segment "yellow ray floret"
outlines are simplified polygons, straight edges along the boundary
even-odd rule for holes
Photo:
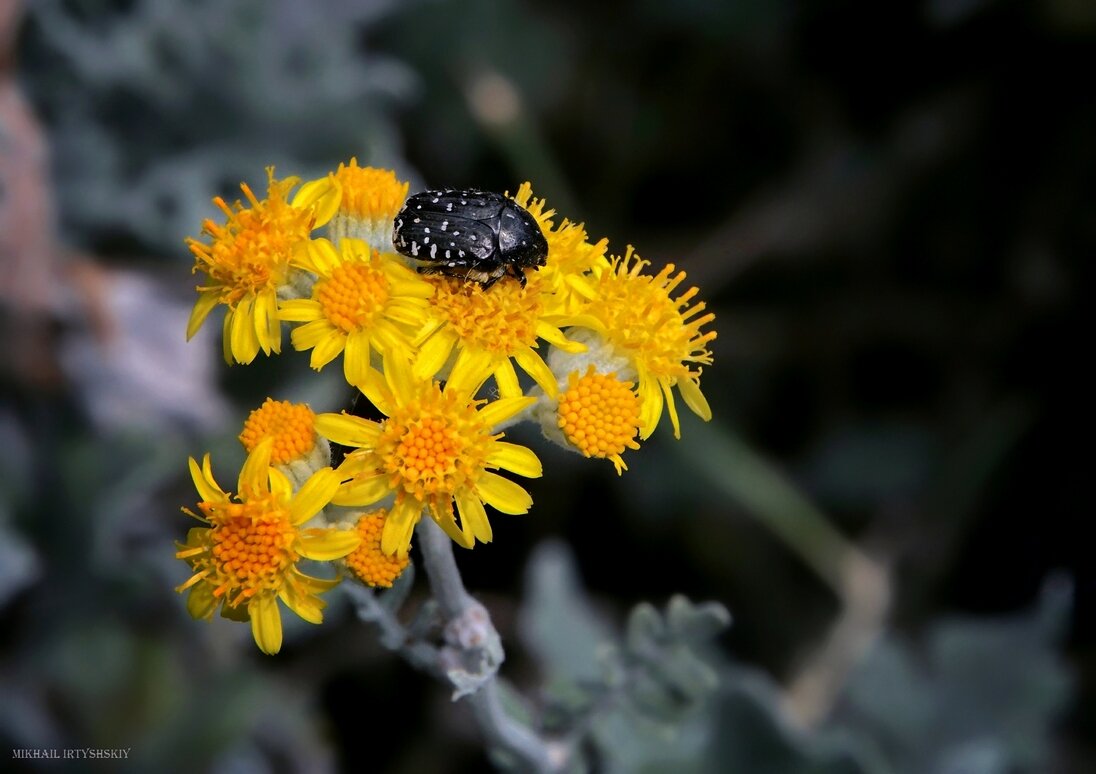
[[[474,399],[470,386],[451,381],[443,388],[434,380],[415,380],[407,368],[395,360],[382,377],[375,372],[362,391],[387,418],[379,423],[344,414],[322,414],[317,417],[317,430],[331,441],[354,449],[337,471],[345,482],[333,500],[336,505],[366,506],[394,493],[394,502],[385,521],[381,544],[384,554],[406,556],[414,527],[425,511],[461,546],[471,548],[477,540],[488,543],[493,537],[484,504],[509,515],[527,513],[532,501],[528,493],[516,483],[492,471],[500,468],[525,477],[540,477],[542,464],[530,449],[501,441],[493,429],[501,422],[512,417],[532,403],[530,398],[503,398],[490,403]]]
[[[301,526],[329,504],[339,485],[339,478],[329,467],[319,470],[295,493],[285,476],[270,466],[273,439],[267,438],[250,453],[240,473],[236,496],[224,492],[214,479],[208,453],[200,466],[192,457],[189,468],[200,499],[197,513],[183,509],[207,526],[192,528],[175,556],[189,564],[195,574],[176,590],[190,590],[186,605],[192,617],[207,619],[219,608],[228,617],[250,620],[253,637],[264,654],[278,653],[282,642],[282,627],[278,599],[305,621],[321,623],[324,604],[317,595],[338,583],[306,575],[296,567],[299,559],[330,561],[347,555],[361,542],[357,532],[329,529],[305,528]]]
[[[681,435],[672,388],[676,386],[687,406],[706,422],[711,419],[711,411],[699,387],[701,366],[713,362],[707,345],[717,336],[715,331],[702,332],[700,328],[714,320],[714,313],[701,314],[707,306],[703,302],[691,304],[699,290],[694,286],[674,298],[673,294],[686,277],[670,263],[654,276],[641,273],[648,262],[635,255],[629,246],[625,256],[615,258],[606,266],[593,268],[589,285],[596,296],[586,310],[584,325],[591,325],[611,347],[614,352],[629,358],[636,372],[641,405],[642,439],[649,438],[659,420],[665,399],[676,438]]]
[[[259,200],[245,183],[241,185],[248,207],[239,202],[230,207],[220,196],[213,200],[227,218],[222,225],[208,219],[203,223],[203,234],[209,242],[191,238],[186,243],[195,257],[194,273],[206,274],[206,281],[197,287],[199,297],[188,321],[187,336],[192,338],[215,306],[225,304],[223,343],[225,358],[228,362],[250,363],[261,349],[266,354],[279,352],[281,339],[277,310],[277,291],[289,282],[292,265],[309,240],[310,232],[332,216],[332,197],[315,199],[309,206],[294,206],[287,201],[288,193],[300,181],[294,177],[277,181],[270,166],[267,199]]]
[[[578,311],[585,302],[591,299],[593,294],[585,278],[587,272],[596,266],[608,266],[606,254],[609,240],[603,238],[594,244],[589,241],[583,224],[572,222],[564,218],[557,227],[554,220],[555,210],[548,208],[546,200],[533,197],[531,183],[524,182],[512,199],[532,214],[543,232],[549,247],[546,262],[536,273],[552,291],[550,300],[553,311],[572,313]]]
[[[283,301],[278,309],[281,319],[305,323],[293,330],[291,336],[294,347],[299,350],[311,349],[311,366],[318,370],[342,353],[345,377],[350,384],[358,385],[365,379],[373,352],[377,352],[387,361],[392,353],[409,360],[413,354],[409,336],[426,324],[428,303],[434,289],[418,275],[391,256],[372,250],[361,240],[347,238],[342,240],[337,248],[327,239],[312,240],[301,265],[317,276],[310,298]]]

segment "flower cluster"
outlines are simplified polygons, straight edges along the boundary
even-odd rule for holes
[[[189,514],[199,520],[176,554],[192,568],[187,606],[194,617],[224,616],[250,622],[255,641],[266,654],[279,651],[282,635],[279,601],[306,621],[320,622],[323,603],[317,595],[338,583],[336,573],[313,578],[298,567],[302,559],[329,563],[367,586],[389,587],[405,568],[415,526],[424,516],[434,520],[456,543],[467,548],[493,539],[488,507],[504,514],[525,514],[533,504],[530,494],[511,477],[539,478],[543,467],[533,450],[504,440],[504,428],[524,420],[539,424],[546,438],[582,455],[611,461],[619,475],[627,468],[622,455],[651,436],[666,409],[675,437],[681,436],[675,394],[704,421],[712,415],[698,383],[716,332],[702,329],[713,320],[693,288],[680,289],[686,275],[671,264],[652,274],[629,246],[621,256],[609,253],[607,240],[591,241],[582,224],[558,218],[525,182],[511,198],[532,215],[549,245],[544,265],[488,285],[460,276],[420,273],[424,263],[396,253],[392,238],[395,216],[407,199],[408,187],[392,171],[363,167],[353,160],[323,178],[307,182],[268,174],[267,196],[261,200],[244,184],[245,203],[214,199],[225,220],[204,222],[202,238],[187,240],[201,280],[187,335],[193,337],[217,306],[223,306],[223,352],[227,363],[251,363],[259,353],[280,354],[283,324],[289,324],[292,348],[309,353],[311,367],[319,371],[341,357],[343,376],[383,417],[374,421],[344,412],[314,414],[310,407],[269,399],[249,417],[239,437],[248,455],[234,495],[223,491],[213,478],[209,457],[190,465],[200,502]],[[333,469],[331,443],[349,450]]]

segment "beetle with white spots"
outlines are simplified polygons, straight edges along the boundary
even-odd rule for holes
[[[486,289],[508,274],[525,286],[526,270],[544,265],[548,252],[548,244],[537,222],[530,212],[502,194],[471,189],[462,190],[446,189],[424,191],[409,198],[394,220],[393,243],[397,252],[419,262],[418,271],[422,273],[438,273],[478,282]],[[430,239],[432,227],[445,233],[449,243],[447,249],[443,244],[444,258],[439,256],[437,242]]]

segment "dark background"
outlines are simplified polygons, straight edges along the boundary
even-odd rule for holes
[[[546,463],[528,517],[494,517],[495,543],[458,556],[468,584],[489,606],[510,648],[509,677],[529,687],[538,675],[513,633],[526,558],[536,543],[556,536],[571,545],[587,588],[618,621],[631,604],[677,593],[725,602],[736,621],[720,643],[727,655],[785,682],[818,643],[838,610],[837,598],[753,514],[696,470],[683,447],[734,436],[792,481],[842,532],[891,566],[894,598],[888,630],[913,642],[947,616],[997,616],[1029,609],[1054,571],[1073,580],[1072,606],[1061,646],[1075,687],[1070,699],[1046,720],[1054,740],[1045,770],[1087,771],[1096,725],[1092,688],[1096,635],[1092,547],[1079,526],[1093,515],[1088,475],[1087,282],[1096,241],[1096,105],[1092,92],[1096,13],[1088,3],[936,0],[921,3],[793,2],[473,2],[262,4],[48,1],[23,19],[14,70],[50,142],[59,276],[81,300],[40,312],[47,361],[85,328],[120,273],[153,277],[177,303],[190,304],[189,258],[180,238],[197,233],[214,194],[236,197],[240,179],[259,185],[267,163],[283,174],[318,174],[353,156],[424,184],[513,190],[526,178],[549,204],[621,253],[630,243],[655,264],[677,263],[717,315],[714,361],[701,382],[715,415],[710,428],[687,415],[679,443],[664,426],[636,453],[625,476],[522,435]],[[184,457],[209,450],[231,472],[238,422],[265,397],[307,396],[328,410],[345,398],[334,381],[309,393],[306,360],[295,352],[246,368],[224,368],[207,341],[206,405],[165,405],[127,423],[96,420],[83,376],[60,356],[45,378],[13,366],[3,372],[8,465],[5,521],[36,569],[0,606],[0,678],[19,709],[0,716],[0,749],[50,738],[62,745],[143,746],[150,759],[185,749],[197,769],[238,759],[293,770],[303,761],[377,771],[479,771],[486,765],[467,720],[449,706],[441,688],[389,655],[343,609],[272,659],[185,618],[170,544],[186,527],[176,507],[190,504]],[[26,341],[17,313],[5,311],[4,324]],[[256,721],[282,698],[285,717]]]

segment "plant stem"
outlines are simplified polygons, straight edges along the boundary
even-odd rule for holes
[[[415,532],[432,592],[447,625],[460,627],[465,620],[472,621],[471,627],[486,627],[488,631],[471,642],[462,637],[446,638],[450,648],[462,647],[469,661],[478,661],[475,651],[489,649],[489,643],[498,641],[498,635],[482,607],[466,590],[455,561],[452,541],[428,514],[424,516]],[[484,736],[490,745],[516,758],[522,771],[549,772],[559,770],[554,762],[550,745],[530,728],[505,712],[500,699],[497,673],[493,664],[501,663],[501,649],[496,660],[488,659],[489,670],[476,690],[466,696]]]
[[[464,587],[453,553],[452,541],[429,515],[424,515],[416,531],[418,545],[423,557],[423,562],[434,598],[438,603],[446,620],[455,619],[464,614],[473,600]]]

